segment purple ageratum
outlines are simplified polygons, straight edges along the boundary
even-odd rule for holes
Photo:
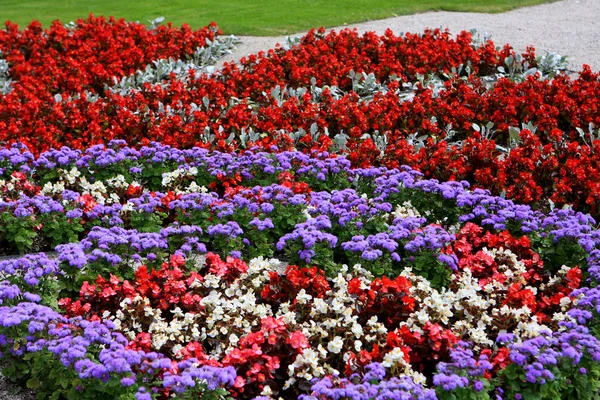
[[[129,259],[140,260],[143,256],[149,260],[155,258],[154,254],[162,252],[169,248],[168,235],[175,235],[176,229],[172,229],[170,233],[141,233],[135,230],[128,230],[118,227],[106,228],[95,226],[79,244],[73,244],[56,247],[59,254],[58,258],[72,267],[80,268],[90,263],[104,261],[112,265],[118,265]],[[191,249],[194,245],[197,250],[206,250],[195,238],[188,241],[184,240],[184,244],[188,244]],[[190,232],[198,232],[193,227]]]
[[[493,367],[486,355],[475,356],[470,344],[466,342],[462,341],[450,352],[450,362],[440,362],[438,365],[438,371],[433,378],[433,385],[440,387],[445,391],[452,391],[461,388],[470,387],[477,391],[481,391],[484,386],[483,379],[486,372],[491,371]]]
[[[351,241],[342,243],[341,247],[344,251],[356,253],[361,253],[361,257],[365,260],[369,261],[373,261],[383,256],[384,252],[391,254],[392,260],[399,262],[401,257],[394,251],[398,248],[398,243],[390,237],[389,233],[379,233],[377,234],[368,236],[360,235],[354,236]]]
[[[550,236],[559,239],[564,238],[578,242],[590,255],[588,262],[592,278],[597,277],[600,254],[598,233],[590,228],[591,218],[566,210],[556,210],[546,216],[527,207],[515,205],[509,201],[491,196],[486,191],[476,190],[472,192],[467,191],[468,186],[463,183],[443,183],[421,180],[420,174],[409,170],[365,169],[354,171],[343,170],[352,179],[370,178],[382,183],[375,188],[377,196],[369,204],[355,192],[349,191],[337,195],[313,193],[310,200],[317,199],[314,205],[319,207],[319,212],[313,212],[314,220],[326,216],[331,224],[319,227],[313,223],[313,227],[323,230],[331,229],[332,220],[343,224],[356,207],[358,214],[385,213],[389,208],[385,201],[391,195],[405,188],[410,188],[428,193],[437,193],[447,200],[455,200],[458,206],[465,208],[466,212],[461,218],[463,222],[479,218],[485,226],[503,229],[510,223],[516,223],[525,232],[542,228],[548,230]],[[567,338],[563,336],[562,341],[531,342],[519,347],[511,347],[511,356],[515,363],[527,368],[529,380],[539,382],[553,379],[547,367],[561,362],[580,363],[582,351],[599,361],[595,339],[589,337],[575,325],[570,325],[565,327],[575,332],[578,336]],[[598,310],[598,294],[592,289],[583,289],[579,292],[584,295],[577,308],[568,312],[580,325],[586,323],[592,316],[590,310]],[[153,150],[143,155],[161,162],[172,159],[183,163],[193,152],[183,152],[154,145]],[[393,240],[402,240],[410,237],[414,230],[422,226],[423,221],[414,226],[406,227],[406,221],[398,222],[394,221],[388,233]],[[267,203],[257,204],[240,197],[226,199],[236,207],[244,207],[251,211],[260,206],[263,212],[271,212],[263,209]],[[104,155],[104,148],[99,148],[88,153],[109,163],[117,163],[123,160],[115,152]],[[227,162],[237,159],[233,156],[214,156],[215,170],[233,173]],[[271,201],[290,200],[287,189],[270,189],[264,193]],[[323,174],[327,163],[314,162],[312,167],[316,175]],[[253,164],[246,160],[235,167],[241,170]],[[277,165],[270,160],[268,166],[265,160],[264,167],[270,172],[270,165],[277,170]],[[61,262],[77,263],[77,256],[72,262],[65,254]],[[57,349],[62,349],[70,343],[66,341],[57,343]],[[98,367],[96,374],[100,377],[104,377],[105,371]],[[68,335],[67,331],[53,330],[56,335]],[[81,347],[76,347],[75,356],[81,356]],[[40,326],[30,325],[36,333]],[[111,210],[103,214],[116,213],[118,209]],[[473,388],[478,391],[479,385],[475,381]],[[258,194],[257,188],[251,188],[252,193]],[[311,250],[303,250],[311,257]],[[69,197],[74,199],[74,193],[68,193]],[[294,164],[294,160],[290,158],[287,162]],[[70,342],[74,347],[81,344]],[[79,251],[73,247],[68,251]],[[38,347],[44,343],[35,343]]]
[[[203,234],[203,230],[201,227],[192,225],[180,225],[176,223],[168,227],[161,229],[160,236],[168,240],[177,238],[182,239],[184,243],[181,246],[175,253],[182,253],[187,254],[194,251],[204,253],[207,251],[205,244],[200,242],[200,238]]]
[[[198,367],[194,366],[194,358],[177,363],[181,373],[175,375],[169,372],[165,373],[162,386],[171,388],[175,393],[183,393],[188,387],[195,387],[198,381],[207,385],[208,390],[214,390],[220,387],[224,387],[233,386],[236,376],[236,372],[234,367],[225,367],[225,368],[206,366]]]
[[[219,235],[226,236],[234,238],[243,235],[244,232],[237,222],[232,221],[228,221],[228,222],[224,224],[220,224],[212,225],[207,228],[207,232],[210,236],[214,236]]]
[[[0,305],[4,304],[6,301],[10,301],[16,299],[22,294],[21,290],[18,285],[12,283],[6,280],[0,282]]]
[[[173,200],[169,204],[169,209],[192,210],[210,210],[211,205],[219,201],[219,196],[215,193],[190,193],[182,195],[180,199]]]
[[[282,251],[288,243],[298,241],[302,243],[304,249],[299,250],[298,254],[306,262],[310,262],[314,254],[313,247],[318,243],[326,243],[329,248],[334,248],[337,244],[338,238],[334,235],[325,231],[332,228],[330,219],[326,215],[321,215],[315,218],[312,218],[304,222],[297,224],[293,232],[283,235],[279,240],[276,245],[277,250]]]
[[[6,177],[10,176],[11,172],[19,170],[25,172],[30,169],[30,165],[34,159],[33,153],[29,152],[25,145],[18,143],[13,143],[10,148],[4,148],[0,149],[0,176],[4,175]]]
[[[77,150],[73,150],[67,147],[63,147],[59,150],[54,149],[41,153],[37,160],[33,161],[33,166],[37,169],[44,169],[65,168],[76,165],[77,161],[81,158],[81,151]]]
[[[440,226],[432,225],[428,225],[423,230],[416,233],[412,239],[403,247],[408,251],[412,253],[416,253],[423,250],[429,250],[434,251],[439,250],[455,239],[455,235],[449,233]]]
[[[263,231],[269,229],[274,229],[274,225],[271,219],[270,218],[266,218],[262,220],[257,217],[255,217],[249,224],[250,226],[254,226],[259,231]]]
[[[542,384],[555,379],[554,373],[549,369],[556,368],[565,368],[570,369],[580,364],[584,356],[596,362],[600,362],[600,341],[590,333],[587,327],[571,322],[560,322],[568,331],[551,332],[547,331],[534,338],[519,342],[509,344],[511,361],[523,369],[527,382]],[[498,338],[507,343],[514,338],[508,337]]]
[[[69,244],[60,245],[55,248],[58,254],[57,258],[59,262],[64,263],[72,268],[81,269],[87,264],[87,258],[85,253],[84,248],[80,243],[67,243]]]
[[[163,386],[177,392],[186,387],[192,387],[198,382],[207,384],[209,390],[233,385],[236,376],[234,367],[221,368],[211,367],[194,367],[195,359],[187,360],[178,364],[179,373],[175,375],[171,370],[172,361],[157,353],[126,349],[127,339],[114,330],[114,324],[110,322],[88,321],[77,318],[67,320],[60,314],[45,306],[24,302],[12,307],[0,306],[0,331],[6,331],[9,335],[17,332],[11,328],[24,324],[33,335],[27,336],[24,348],[29,352],[48,350],[58,358],[64,366],[73,368],[82,379],[92,378],[107,382],[111,376],[120,376],[122,386],[132,386],[137,380],[135,371],[151,374],[167,369]],[[15,355],[23,354],[23,350],[12,345],[19,337],[12,337],[2,334],[0,338],[0,346],[7,347]],[[46,337],[40,338],[41,333]]]
[[[6,276],[22,278],[24,283],[30,286],[36,286],[40,283],[40,279],[50,276],[62,275],[63,271],[59,267],[58,261],[50,258],[43,253],[37,254],[30,254],[19,258],[3,260],[0,261],[0,273]]]
[[[141,252],[168,248],[168,244],[164,237],[159,233],[141,233],[135,230],[127,230],[119,227],[105,228],[96,226],[92,228],[86,238],[81,241],[83,248],[87,250],[94,247],[98,249],[109,250],[112,248],[125,246],[134,250],[137,252]]]
[[[386,372],[380,363],[371,363],[365,367],[365,373],[362,377],[356,376],[354,380],[342,379],[336,377],[317,379],[312,381],[309,395],[301,395],[298,400],[337,399],[346,398],[354,400],[387,399],[394,400],[435,400],[437,397],[434,390],[424,388],[423,386],[416,383],[408,376],[393,377],[385,380]]]
[[[15,201],[0,201],[0,212],[12,211],[16,217],[26,217],[33,214],[45,214],[55,212],[60,213],[64,212],[64,208],[61,203],[47,196],[38,195],[31,197],[24,195]]]

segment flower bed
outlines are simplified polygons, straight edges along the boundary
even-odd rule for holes
[[[384,165],[392,168],[407,164],[433,178],[463,180],[527,204],[571,204],[579,210],[597,215],[600,189],[594,178],[598,169],[598,75],[585,68],[576,79],[556,73],[565,66],[564,60],[553,54],[536,58],[532,48],[522,56],[465,32],[453,39],[447,32],[427,31],[421,35],[396,36],[390,32],[380,37],[371,33],[361,36],[350,30],[336,32],[312,31],[303,38],[273,51],[244,59],[238,65],[231,63],[212,75],[206,66],[228,51],[233,42],[214,37],[216,27],[193,32],[186,28],[156,27],[151,31],[141,25],[92,17],[69,27],[54,24],[46,33],[35,24],[21,31],[11,24],[0,33],[0,81],[4,94],[0,96],[0,140],[25,142],[35,154],[65,144],[79,149],[118,138],[146,144],[155,139],[184,149],[196,146],[227,151],[251,148],[311,151],[344,152],[355,166]]]
[[[219,398],[230,395],[239,398],[373,398],[377,392],[423,398],[487,398],[496,394],[513,399],[516,394],[586,398],[600,387],[600,343],[596,337],[596,283],[599,278],[600,239],[590,217],[570,210],[536,211],[460,182],[439,183],[409,169],[352,168],[348,159],[323,154],[249,152],[239,156],[198,149],[181,150],[156,143],[136,150],[118,141],[81,152],[68,149],[43,153],[36,158],[19,145],[4,151],[2,192],[0,212],[4,227],[19,227],[14,237],[2,232],[2,243],[7,253],[54,247],[57,255],[32,254],[1,261],[0,329],[3,357],[11,361],[4,373],[47,395],[83,398],[106,396],[117,398]]]
[[[221,38],[215,25],[196,31],[92,17],[64,27],[56,23],[46,32],[36,23],[21,31],[10,23],[0,33],[0,140],[7,146],[0,151],[0,257],[0,327],[0,345],[5,375],[38,391],[40,397],[148,399],[182,398],[441,399],[595,398],[600,387],[600,332],[597,326],[600,271],[600,237],[590,214],[598,215],[597,142],[599,77],[586,67],[576,80],[561,74],[565,60],[554,54],[536,58],[532,48],[521,56],[463,31],[454,39],[438,30],[400,36],[314,31],[279,48],[215,70],[211,65],[233,47],[236,38]]]

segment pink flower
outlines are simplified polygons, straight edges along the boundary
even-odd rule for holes
[[[287,343],[291,345],[293,348],[298,349],[308,348],[309,346],[308,341],[305,335],[300,331],[296,331],[291,334],[287,340]]]

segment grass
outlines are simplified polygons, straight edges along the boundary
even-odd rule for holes
[[[58,19],[64,23],[86,17],[91,13],[98,15],[112,16],[145,23],[162,15],[176,26],[186,22],[194,28],[207,25],[210,21],[215,21],[225,34],[272,36],[295,33],[322,26],[330,27],[433,10],[484,12],[500,12],[519,7],[543,3],[548,0],[257,0],[120,0],[0,0],[0,21],[10,20],[23,27],[36,18],[46,26],[54,20]]]

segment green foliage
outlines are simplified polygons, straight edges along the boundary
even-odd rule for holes
[[[53,248],[60,244],[75,242],[79,240],[79,234],[83,232],[84,228],[79,218],[72,219],[68,219],[65,214],[52,212],[52,213],[40,214],[39,220],[42,225],[41,231],[43,235],[43,237],[49,239],[50,248]]]
[[[20,254],[32,249],[34,244],[34,239],[38,236],[35,227],[40,223],[35,220],[34,216],[21,217],[17,217],[10,212],[0,213],[0,241],[5,241],[12,247],[16,247]]]
[[[428,224],[439,224],[445,227],[457,224],[459,217],[465,213],[466,209],[458,206],[455,199],[445,199],[441,194],[433,193],[427,193],[420,190],[406,189],[402,189],[398,192],[385,200],[393,204],[402,204],[406,202],[410,202],[414,208],[418,211],[420,215],[426,218]]]
[[[407,259],[403,259],[404,266],[412,268],[414,273],[427,279],[430,283],[431,287],[439,290],[444,287],[448,287],[451,281],[452,273],[451,269],[437,259],[436,253],[429,251],[422,251]]]
[[[130,229],[134,229],[140,232],[147,233],[154,232],[154,233],[158,232],[162,229],[163,225],[163,221],[167,216],[167,214],[162,212],[153,212],[149,213],[137,211],[132,211],[134,212],[129,213],[129,219]]]
[[[176,170],[178,166],[178,164],[172,161],[165,161],[161,163],[148,162],[144,164],[143,171],[139,177],[138,175],[139,183],[146,188],[151,191],[158,191],[162,190],[163,186],[162,185],[163,173],[170,173]]]
[[[303,244],[299,241],[289,241],[283,250],[289,264],[308,267],[315,266],[324,270],[326,275],[330,277],[336,276],[341,267],[341,265],[333,261],[334,250],[329,247],[328,243],[322,242],[317,242],[312,248],[314,254],[308,263],[301,259],[299,253],[304,250],[306,250]]]
[[[563,265],[572,266],[578,265],[584,271],[586,271],[587,262],[586,260],[589,255],[577,241],[567,238],[561,238],[555,242],[553,238],[539,235],[538,233],[529,234],[531,241],[531,249],[540,254],[540,258],[544,261],[544,268],[551,273],[556,273]]]
[[[560,399],[564,400],[579,399],[584,400],[600,399],[600,366],[587,355],[582,358],[580,363],[576,365],[569,361],[561,360],[554,366],[546,366],[555,378],[551,380],[547,380],[544,384],[528,382],[522,367],[515,364],[510,364],[504,369],[499,371],[496,384],[504,389],[506,398],[513,398],[517,394],[521,394],[523,399],[544,400]],[[584,368],[585,373],[581,372],[580,368]]]
[[[473,388],[469,387],[463,388],[458,388],[452,391],[446,391],[439,387],[436,388],[436,393],[438,400],[488,400],[492,398],[489,393],[491,386],[488,381],[484,381],[485,389],[481,391],[477,392]]]
[[[125,400],[134,399],[137,386],[123,387],[118,377],[111,377],[106,383],[93,379],[80,379],[73,368],[67,368],[48,351],[44,350],[37,352],[25,354],[22,359],[14,359],[9,366],[4,368],[2,372],[7,378],[36,392],[38,399],[49,399],[53,400],[64,399],[70,400],[106,398]]]
[[[325,175],[326,180],[319,179],[315,176],[311,175],[299,175],[297,178],[298,181],[307,183],[313,191],[326,191],[330,192],[333,190],[342,190],[351,187],[352,183],[348,178],[348,175],[344,172],[333,174],[333,173]]]

